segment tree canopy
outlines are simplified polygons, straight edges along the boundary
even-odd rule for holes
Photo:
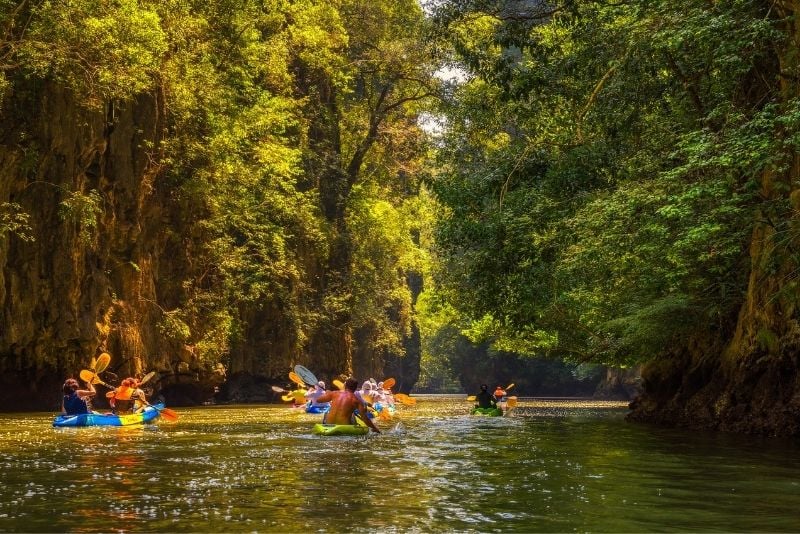
[[[787,47],[797,50],[785,28],[787,13],[760,1],[621,2],[571,1],[550,3],[468,1],[439,3],[435,14],[441,36],[452,48],[452,63],[460,67],[467,78],[441,106],[448,125],[441,137],[432,189],[446,209],[438,227],[439,285],[482,336],[531,354],[547,354],[626,365],[685,348],[695,337],[731,332],[748,285],[749,241],[757,213],[771,213],[770,222],[789,233],[791,212],[787,198],[771,198],[762,191],[764,173],[780,171],[793,163],[798,131],[798,98],[785,98],[778,80],[789,75],[778,61]]]

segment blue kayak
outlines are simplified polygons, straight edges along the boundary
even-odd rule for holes
[[[305,413],[315,414],[326,413],[330,410],[330,404],[319,405],[315,406],[309,403],[306,406]]]
[[[164,408],[164,404],[161,403],[144,408],[146,409],[140,413],[119,415],[111,414],[101,414],[93,413],[73,415],[57,415],[53,422],[53,427],[76,427],[99,426],[127,426],[147,423],[157,418],[160,414],[159,410]]]

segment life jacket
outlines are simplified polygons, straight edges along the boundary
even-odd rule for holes
[[[76,391],[69,395],[65,395],[63,403],[65,411],[68,415],[72,415],[85,414],[89,413],[88,403],[78,395]]]
[[[135,392],[136,392],[136,388],[131,387],[127,386],[120,386],[114,390],[114,398],[117,400],[130,400]]]
[[[497,388],[494,393],[494,397],[498,400],[500,400],[507,395],[507,392],[501,388]]]
[[[110,400],[111,406],[118,412],[135,412],[141,410],[145,406],[136,395],[138,388],[129,386],[119,386],[113,391],[106,395]]]

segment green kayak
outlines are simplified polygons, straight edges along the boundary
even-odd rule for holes
[[[312,432],[313,434],[329,436],[340,435],[366,435],[370,430],[364,425],[345,425],[325,424],[319,423],[314,425]]]
[[[486,408],[474,407],[471,412],[472,415],[491,416],[502,416],[503,412],[500,408],[494,407]]]

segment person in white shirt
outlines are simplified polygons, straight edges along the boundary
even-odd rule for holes
[[[325,388],[325,384],[323,381],[319,381],[313,388],[311,388],[306,392],[305,397],[307,399],[311,402],[311,407],[319,407],[329,405],[329,403],[323,402],[318,402],[317,399],[322,396],[326,393]]]

